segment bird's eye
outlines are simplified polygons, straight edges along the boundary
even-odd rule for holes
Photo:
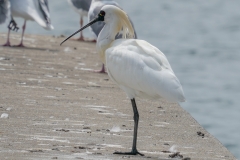
[[[105,16],[105,12],[101,10],[99,14],[101,16]]]

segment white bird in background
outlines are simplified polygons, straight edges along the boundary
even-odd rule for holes
[[[83,25],[83,17],[87,17],[88,16],[88,12],[91,4],[91,0],[68,0],[69,4],[73,7],[76,12],[80,14],[80,29]],[[83,41],[85,40],[83,36],[82,32],[80,32],[80,37],[77,39],[75,40]]]
[[[16,46],[20,47],[24,47],[23,42],[23,38],[26,27],[26,21],[28,20],[35,21],[46,30],[51,30],[55,28],[51,25],[50,15],[49,13],[48,0],[9,0],[11,4],[11,6],[10,8],[12,17],[20,17],[24,19],[24,24],[22,27],[22,32],[21,41],[19,45]],[[7,42],[2,46],[10,46],[10,44],[9,37],[11,28],[9,26]],[[10,26],[12,22],[14,26],[15,25],[16,25],[13,19],[12,20],[9,25]]]
[[[92,2],[89,10],[88,15],[89,22],[98,16],[99,13],[102,7],[106,5],[113,5],[121,9],[122,9],[117,2],[116,2],[112,0],[92,0]],[[103,22],[98,22],[96,23],[91,25],[90,27],[90,31],[92,31],[92,32],[96,39],[97,39],[98,36],[103,27],[104,27],[105,23]],[[106,73],[105,70],[104,64],[103,63],[102,68],[100,71],[95,71],[101,73]],[[117,34],[115,38],[118,39],[118,38],[122,38],[122,36],[121,34]],[[135,30],[134,28],[135,38],[137,38],[137,35]],[[130,20],[133,27],[135,27],[134,26],[131,20]]]
[[[126,13],[117,7],[110,5],[106,5],[101,10],[98,17],[63,41],[61,44],[75,34],[96,22],[100,21],[104,21],[105,25],[97,39],[97,50],[106,66],[109,76],[121,89],[125,91],[127,95],[131,100],[132,106],[134,113],[134,132],[133,143],[131,152],[115,152],[115,154],[120,154],[135,155],[137,154],[144,155],[137,151],[137,133],[139,117],[137,106],[134,98],[139,97],[155,99],[163,98],[171,102],[184,102],[185,99],[182,87],[178,79],[175,75],[166,57],[160,50],[143,40],[134,39],[134,30]],[[122,31],[123,37],[122,39],[115,39],[115,37],[119,31]]]
[[[6,21],[8,14],[10,6],[9,2],[7,1],[9,0],[0,0],[0,24],[4,23]]]

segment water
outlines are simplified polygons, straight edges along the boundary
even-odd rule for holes
[[[182,84],[188,101],[181,106],[188,111],[199,123],[213,135],[219,139],[235,156],[240,159],[240,115],[240,103],[238,100],[240,97],[240,64],[239,66],[240,58],[240,13],[239,11],[240,1],[234,0],[229,1],[223,0],[213,0],[209,1],[193,0],[184,0],[180,1],[176,0],[153,0],[149,1],[143,0],[134,1],[122,0],[118,0],[119,4],[127,11],[134,23],[139,38],[146,40],[156,46],[165,53],[172,67]],[[50,5],[52,20],[55,30],[51,31],[46,31],[39,26],[34,22],[28,22],[26,33],[31,34],[39,34],[58,35],[62,34],[69,35],[79,28],[79,17],[69,6],[65,0],[51,0]],[[0,32],[6,32],[6,24],[0,26]],[[87,29],[84,34],[90,37],[90,33]],[[22,20],[18,20],[20,26],[23,22]]]

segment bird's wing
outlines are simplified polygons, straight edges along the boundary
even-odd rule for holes
[[[9,9],[10,5],[8,1],[6,0],[0,0],[0,24],[4,23],[6,21]]]
[[[50,12],[49,14],[48,0],[35,0],[37,1],[33,1],[35,6],[32,6],[31,3],[28,4],[30,4],[27,8],[27,11],[22,11],[29,16],[45,29],[50,30],[54,29],[55,28],[51,25]]]
[[[69,3],[73,5],[72,6],[76,9],[75,10],[81,13],[83,11],[89,12],[88,11],[89,9],[91,4],[91,0],[69,0]]]
[[[50,16],[48,4],[48,0],[38,0],[39,4],[39,7],[41,12],[43,16],[46,21],[46,23],[50,24],[51,23],[50,18]]]
[[[106,66],[108,70],[109,76],[128,94],[129,98],[133,98],[140,95],[148,95],[148,97],[156,98],[157,97],[162,97],[170,101],[174,101],[175,102],[180,101],[184,101],[184,96],[183,92],[182,87],[179,81],[172,70],[170,65],[164,54],[159,50],[155,47],[145,41],[141,40],[125,40],[115,40],[110,48],[106,50]]]

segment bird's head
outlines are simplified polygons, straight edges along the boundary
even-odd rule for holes
[[[70,38],[76,34],[80,32],[86,28],[99,21],[103,21],[107,24],[110,23],[114,23],[116,24],[116,28],[115,28],[117,31],[118,32],[122,30],[123,38],[134,38],[135,34],[134,35],[134,30],[129,19],[127,15],[124,11],[117,7],[112,5],[106,5],[104,6],[103,6],[97,17],[84,26],[80,29],[64,40],[60,45],[61,45]]]

